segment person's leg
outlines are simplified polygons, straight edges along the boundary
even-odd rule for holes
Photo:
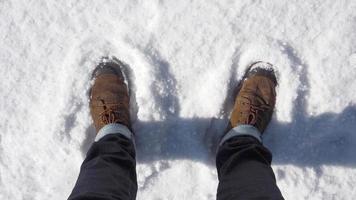
[[[217,197],[218,200],[230,200],[269,199],[278,200],[283,198],[276,184],[275,176],[271,167],[272,156],[268,149],[262,145],[262,134],[270,121],[273,111],[275,103],[275,89],[277,82],[273,71],[270,64],[260,62],[252,65],[245,76],[238,94],[236,98],[234,108],[231,115],[230,124],[231,130],[225,134],[220,143],[216,160],[219,182]]]
[[[135,158],[135,149],[132,141],[126,137],[120,134],[110,134],[105,136],[97,142],[94,143],[88,152],[87,156],[82,165],[77,182],[68,200],[88,200],[92,199],[99,200],[131,200],[136,198],[137,186],[135,166],[136,165]]]
[[[125,79],[121,71],[123,64],[117,60],[103,60],[94,71],[94,83],[90,93],[90,111],[97,133],[94,143],[88,152],[87,156],[82,165],[78,180],[68,200],[74,200],[132,200],[136,198],[137,188],[134,136],[132,132],[129,109],[129,99],[128,88],[125,82]]]
[[[216,161],[218,173],[219,183],[217,194],[217,200],[234,200],[265,199],[278,200],[283,198],[276,184],[275,177],[270,165],[272,157],[271,153],[257,140],[251,136],[235,136],[222,144],[219,148]]]

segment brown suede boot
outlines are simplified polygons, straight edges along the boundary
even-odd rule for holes
[[[110,123],[119,123],[124,125],[128,127],[128,129],[132,130],[131,128],[129,108],[129,99],[128,88],[125,83],[125,79],[121,71],[120,65],[123,65],[119,61],[113,60],[108,61],[100,63],[96,68],[93,73],[94,80],[94,84],[91,89],[90,96],[90,110],[94,123],[97,132],[104,126]]]
[[[262,62],[258,62],[251,65],[248,71],[245,76],[238,94],[236,98],[232,114],[230,120],[230,127],[232,128],[243,124],[247,125],[251,125],[255,127],[262,133],[263,133],[270,121],[272,116],[275,104],[276,99],[276,95],[275,88],[277,84],[277,81],[271,64]]]

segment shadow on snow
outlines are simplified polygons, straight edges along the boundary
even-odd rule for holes
[[[155,74],[157,78],[150,88],[155,95],[156,108],[164,117],[166,121],[139,121],[136,116],[138,110],[135,95],[136,88],[133,73],[126,64],[131,93],[132,104],[135,108],[131,110],[135,121],[133,128],[136,136],[137,156],[138,163],[149,163],[160,160],[172,160],[187,159],[201,162],[214,166],[215,154],[220,137],[225,131],[228,120],[228,116],[232,108],[238,82],[234,78],[236,66],[231,66],[231,75],[227,90],[227,97],[218,118],[179,118],[179,103],[177,98],[176,81],[170,70],[169,63],[163,60],[157,51],[152,50],[146,53],[152,65],[156,67]],[[306,101],[309,86],[307,74],[307,68],[295,54],[292,48],[288,44],[283,46],[286,54],[292,62],[294,67],[302,66],[300,80],[303,84],[298,91],[298,98],[294,101],[292,122],[288,123],[278,122],[274,116],[264,135],[264,143],[274,154],[273,164],[290,164],[300,166],[318,167],[322,165],[356,166],[356,158],[353,154],[356,150],[356,138],[354,129],[356,122],[356,107],[352,105],[348,106],[340,113],[327,113],[317,116],[308,116]],[[82,150],[84,156],[95,138],[95,131],[92,126],[87,129],[87,139],[83,142]],[[162,92],[158,92],[158,86]]]

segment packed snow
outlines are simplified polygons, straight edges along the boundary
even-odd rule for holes
[[[196,200],[215,199],[218,180],[214,160],[217,140],[224,131],[233,99],[232,92],[249,64],[261,60],[272,63],[276,69],[279,82],[277,90],[277,104],[273,119],[264,136],[264,143],[273,153],[273,166],[280,189],[286,199],[339,200],[353,200],[356,195],[356,0],[291,0],[285,1],[239,0],[178,1],[169,0],[0,0],[0,72],[1,76],[0,93],[0,200],[37,200],[46,199],[59,200],[68,198],[78,176],[81,163],[95,136],[88,105],[88,91],[91,85],[91,73],[102,56],[115,56],[130,66],[132,101],[131,105],[137,144],[138,199]]]

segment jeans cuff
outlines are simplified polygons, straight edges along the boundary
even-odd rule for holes
[[[262,143],[262,135],[259,130],[255,127],[251,125],[238,125],[229,131],[221,140],[219,145],[221,145],[226,141],[232,138],[232,137],[239,136],[251,136],[255,138],[260,142]]]
[[[127,126],[117,123],[110,123],[101,128],[98,133],[95,139],[95,142],[97,142],[101,139],[107,135],[112,134],[119,134],[124,136],[130,140],[134,143],[134,138],[132,133],[127,127]]]

